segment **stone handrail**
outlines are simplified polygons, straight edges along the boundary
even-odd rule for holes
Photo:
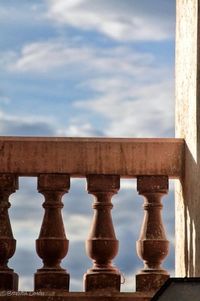
[[[35,292],[45,292],[39,300],[46,300],[45,294],[55,292],[65,294],[64,300],[73,300],[73,293],[69,293],[70,287],[70,272],[61,267],[61,261],[68,253],[68,240],[65,233],[61,211],[63,206],[62,196],[70,190],[70,178],[77,177],[85,177],[87,181],[87,188],[89,193],[94,195],[94,215],[90,233],[86,245],[87,254],[93,260],[93,266],[84,274],[84,285],[86,294],[96,294],[113,296],[117,294],[117,300],[128,300],[130,294],[120,293],[121,276],[119,270],[111,264],[118,251],[118,241],[115,234],[111,213],[112,206],[111,198],[120,189],[120,178],[137,178],[137,192],[144,196],[144,219],[139,239],[137,243],[137,249],[138,255],[144,263],[144,267],[136,277],[136,293],[131,295],[132,300],[149,300],[149,296],[159,288],[170,275],[160,266],[168,251],[168,244],[161,215],[161,197],[168,192],[168,178],[182,178],[184,164],[184,139],[128,139],[106,138],[42,138],[0,137],[0,292],[18,291],[18,275],[7,266],[8,260],[15,254],[16,242],[13,236],[8,211],[10,206],[9,197],[18,187],[18,176],[36,176],[38,180],[38,191],[43,194],[45,200],[43,206],[45,211],[40,233],[36,243],[36,250],[44,265],[34,275]],[[84,301],[85,295],[79,295]],[[17,293],[14,300],[18,300]]]

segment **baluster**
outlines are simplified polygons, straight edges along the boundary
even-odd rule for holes
[[[139,176],[137,179],[137,189],[140,195],[144,195],[144,218],[139,240],[137,242],[137,251],[138,255],[144,262],[144,267],[136,277],[136,291],[144,291],[155,290],[159,289],[162,285],[169,277],[168,273],[160,266],[162,262],[167,255],[169,250],[169,242],[167,241],[165,232],[162,220],[161,211],[162,207],[161,200],[162,196],[168,192],[168,176]]]
[[[9,196],[13,193],[18,189],[18,179],[15,175],[7,174],[1,174],[0,177],[0,290],[11,290],[18,291],[18,275],[11,269],[7,266],[8,260],[14,255],[16,247],[16,241],[13,236],[12,230],[8,213],[8,210],[10,206],[9,200]]]
[[[86,251],[88,255],[93,261],[93,267],[87,271],[87,272],[84,276],[84,285],[86,291],[92,291],[100,289],[111,291],[120,291],[120,274],[118,269],[112,265],[111,260],[117,255],[118,249],[118,241],[116,238],[112,221],[111,212],[112,206],[111,199],[114,194],[116,194],[120,187],[120,176],[104,175],[90,175],[87,177],[88,193],[92,194],[96,197],[92,208],[95,210],[90,233],[87,241],[86,242]]]
[[[41,174],[38,179],[38,191],[44,195],[45,199],[43,206],[45,210],[44,216],[39,237],[36,241],[36,252],[43,261],[43,267],[36,272],[35,277],[35,290],[49,290],[60,289],[68,291],[69,289],[69,274],[60,265],[61,261],[66,255],[68,251],[68,241],[66,238],[61,211],[63,204],[61,201],[62,197],[70,189],[70,179],[68,175],[62,174]]]

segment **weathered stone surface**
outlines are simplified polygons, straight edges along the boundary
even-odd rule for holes
[[[37,175],[41,173],[67,173],[73,176],[80,177],[84,177],[90,174],[115,174],[120,175],[125,178],[132,177],[139,175],[167,175],[172,178],[176,178],[180,176],[182,172],[182,163],[183,159],[184,143],[183,139],[133,139],[101,138],[45,138],[0,137],[0,172],[15,173],[26,176]]]
[[[62,197],[70,189],[70,177],[66,174],[41,174],[38,178],[38,191],[43,194],[45,198],[45,202],[43,204],[45,211],[40,233],[39,237],[36,241],[36,246],[37,254],[43,259],[43,267],[37,270],[35,274],[35,290],[58,290],[69,291],[69,283],[70,275],[60,266],[61,260],[67,255],[69,242],[66,236],[62,216],[61,209],[63,208]]]
[[[18,287],[18,276],[12,269],[8,267],[8,262],[10,258],[14,255],[16,247],[16,241],[13,236],[8,210],[11,204],[9,202],[9,196],[13,193],[18,189],[18,179],[15,175],[7,174],[0,174],[0,291],[7,290],[12,290],[17,291]]]
[[[200,44],[199,32],[200,18],[200,0],[177,0],[177,18],[176,41],[176,137],[185,139],[186,144],[185,151],[185,159],[184,174],[181,183],[176,184],[176,267],[176,275],[181,277],[188,276],[200,276],[200,209],[200,118],[200,54],[199,50]]]
[[[162,262],[168,254],[169,250],[169,242],[166,237],[165,231],[162,219],[161,211],[163,206],[161,202],[161,198],[168,192],[168,176],[139,176],[137,179],[137,189],[140,195],[144,195],[144,217],[140,235],[139,239],[136,244],[138,256],[142,259],[144,263],[144,268],[136,276],[136,290],[141,292],[148,291],[154,291],[158,290],[169,277],[168,272],[162,268],[161,264]]]
[[[93,219],[89,236],[86,242],[86,250],[88,255],[93,261],[93,267],[87,271],[87,272],[84,276],[84,286],[86,292],[91,291],[103,290],[104,291],[120,291],[121,277],[119,270],[114,266],[112,265],[112,261],[118,252],[118,241],[116,238],[111,215],[111,210],[113,206],[111,202],[112,196],[117,193],[120,187],[120,176],[104,175],[87,175],[87,188],[89,193],[94,195],[94,201],[93,205],[94,213]]]

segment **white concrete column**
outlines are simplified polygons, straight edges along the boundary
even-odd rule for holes
[[[177,4],[176,37],[176,138],[185,138],[186,143],[185,148],[185,169],[181,183],[177,183],[176,188],[176,205],[175,209],[176,221],[176,276],[200,276],[200,71],[200,53],[199,55],[200,39],[199,33],[200,25],[200,0],[176,0]]]

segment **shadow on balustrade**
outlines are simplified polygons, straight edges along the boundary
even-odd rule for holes
[[[200,192],[199,194],[200,189],[196,189],[200,186],[198,177],[199,173],[200,150],[197,146],[196,155],[192,154],[187,144],[185,146],[185,168],[183,176],[182,183],[177,183],[177,193],[178,193],[184,196],[182,198],[178,198],[179,202],[176,207],[179,213],[179,218],[181,218],[181,213],[182,215],[183,224],[179,223],[178,235],[182,235],[181,241],[184,241],[184,245],[179,245],[179,237],[176,238],[177,247],[180,251],[177,256],[180,258],[179,263],[179,267],[181,267],[181,271],[177,271],[180,275],[180,272],[186,274],[182,276],[190,277],[200,275],[200,267],[199,263],[200,253],[200,216],[198,208],[199,208]],[[183,252],[182,248],[184,248],[184,252]],[[182,210],[184,207],[184,211]]]

